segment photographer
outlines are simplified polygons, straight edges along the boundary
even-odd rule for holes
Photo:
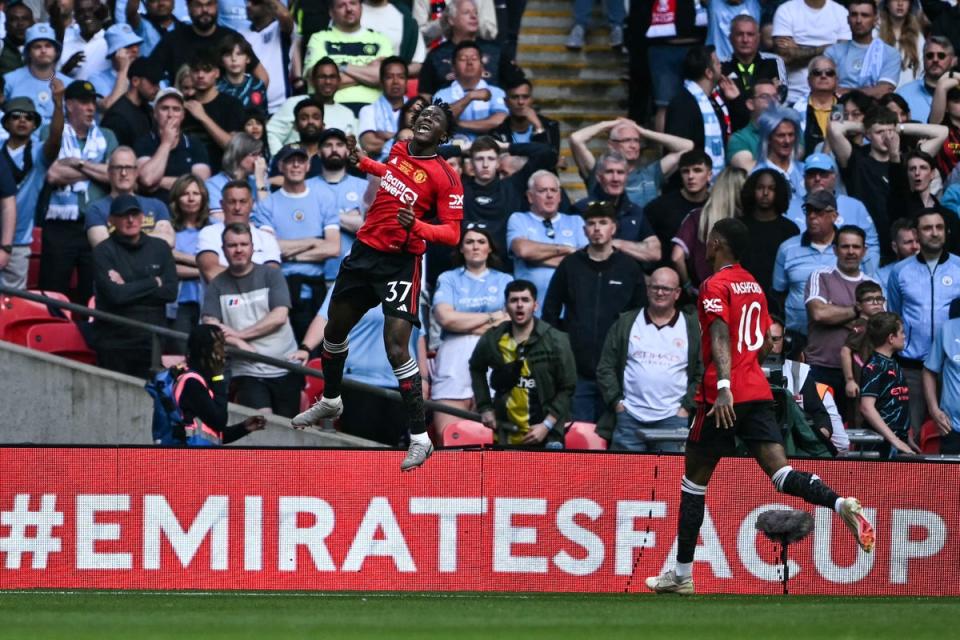
[[[772,323],[769,333],[773,346],[763,368],[772,387],[783,387],[789,392],[820,440],[825,444],[833,455],[849,450],[849,440],[834,399],[834,391],[828,386],[818,382],[810,375],[811,367],[804,363],[783,358],[785,353],[790,349],[786,342],[783,320],[771,315]]]
[[[506,312],[511,320],[488,330],[480,339],[470,359],[470,374],[477,407],[484,425],[491,429],[500,429],[501,443],[515,445],[537,445],[549,448],[563,448],[564,430],[570,411],[571,396],[576,385],[576,368],[573,353],[566,335],[534,317],[537,306],[537,290],[532,282],[517,279],[505,287]],[[493,369],[490,381],[496,395],[491,399],[487,379],[487,371]]]

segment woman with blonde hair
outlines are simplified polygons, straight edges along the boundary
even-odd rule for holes
[[[881,40],[897,50],[901,58],[901,69],[898,88],[922,76],[923,69],[924,29],[926,25],[926,20],[914,5],[913,0],[881,0],[879,7],[879,36]]]
[[[191,174],[185,174],[176,180],[170,191],[169,209],[173,226],[176,233],[174,252],[179,288],[177,301],[168,305],[167,316],[170,323],[170,328],[187,333],[199,323],[201,303],[203,299],[203,286],[200,272],[195,260],[199,231],[209,223],[208,193],[202,180]],[[182,353],[183,344],[167,346],[178,353]]]
[[[672,240],[671,261],[681,278],[682,287],[691,293],[697,290],[701,282],[713,273],[706,257],[706,242],[709,232],[719,220],[742,216],[741,191],[748,175],[744,170],[734,167],[726,167],[718,176],[708,199],[703,207],[691,211],[684,219],[676,235]]]

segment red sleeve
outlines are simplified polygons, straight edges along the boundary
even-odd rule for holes
[[[439,224],[431,224],[423,222],[421,219],[416,219],[411,230],[417,235],[427,241],[455,247],[459,242],[460,238],[460,219],[446,220]]]
[[[699,298],[702,313],[707,323],[702,330],[706,331],[714,319],[719,319],[730,325],[730,307],[726,288],[723,282],[716,277],[710,277],[701,286]]]
[[[386,165],[382,163],[373,160],[368,157],[364,156],[358,164],[358,169],[365,173],[374,175],[379,177],[383,176],[386,170]]]

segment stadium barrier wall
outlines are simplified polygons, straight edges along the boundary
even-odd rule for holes
[[[397,468],[404,452],[340,450],[3,447],[0,456],[0,589],[32,588],[509,591],[644,593],[643,579],[672,564],[682,458],[674,456],[493,450],[439,451],[421,469],[402,475]],[[806,508],[814,513],[815,529],[807,539],[791,547],[791,593],[853,595],[960,595],[960,561],[957,538],[960,509],[960,465],[929,463],[797,460],[794,467],[816,473],[843,495],[858,495],[878,530],[877,550],[869,556],[859,550],[842,522],[830,510],[811,507],[777,492],[751,459],[726,459],[720,463],[708,492],[706,516],[694,571],[698,593],[780,594],[779,548],[754,531],[757,515],[771,508]]]

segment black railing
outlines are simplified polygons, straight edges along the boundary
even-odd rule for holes
[[[127,318],[85,306],[10,287],[0,284],[0,294],[20,298],[70,312],[79,315],[118,324],[148,332],[153,336],[154,365],[160,367],[160,338],[168,338],[185,342],[188,334],[164,327]],[[322,379],[322,372],[285,360],[228,346],[227,353],[232,357],[266,364],[285,369],[291,372]],[[343,387],[357,390],[372,395],[400,402],[401,398],[398,392],[344,378]],[[479,421],[480,414],[434,401],[425,401],[425,406],[431,409],[469,420]]]

